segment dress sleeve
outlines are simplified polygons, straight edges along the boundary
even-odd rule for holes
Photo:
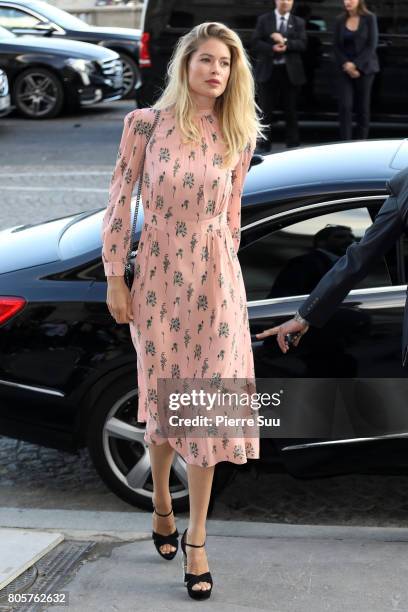
[[[247,145],[241,154],[238,163],[232,171],[231,179],[232,183],[232,188],[227,211],[227,220],[234,243],[236,253],[238,253],[241,235],[241,198],[243,190],[244,181],[247,174],[256,144],[256,140],[254,137]]]
[[[146,145],[146,138],[152,124],[150,113],[146,116],[142,109],[138,109],[127,114],[124,119],[124,125],[114,170],[111,179],[109,190],[108,204],[103,217],[102,226],[102,259],[104,267],[105,276],[123,276],[125,267],[127,251],[129,244],[131,225],[131,198],[133,189],[138,176],[141,161]]]

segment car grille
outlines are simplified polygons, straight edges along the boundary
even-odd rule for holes
[[[123,86],[123,69],[122,64],[120,59],[115,59],[111,60],[106,60],[99,62],[101,67],[104,78],[109,80],[114,88],[119,88]]]
[[[0,96],[4,96],[8,94],[9,90],[8,81],[7,77],[5,74],[0,72]]]

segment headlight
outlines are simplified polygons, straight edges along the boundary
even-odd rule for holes
[[[82,78],[84,85],[89,85],[90,83],[89,75],[95,71],[95,66],[93,62],[89,60],[70,58],[66,60],[66,64],[68,65],[76,71],[79,72]]]
[[[9,93],[9,89],[7,75],[4,73],[0,73],[0,94],[1,96],[5,96]]]

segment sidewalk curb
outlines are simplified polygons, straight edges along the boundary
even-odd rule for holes
[[[76,540],[115,541],[121,542],[146,540],[151,538],[151,513],[135,511],[131,512],[116,512],[23,508],[0,508],[0,528],[9,528],[63,533],[65,538]],[[331,539],[343,540],[350,539],[398,542],[408,542],[408,528],[390,527],[368,527],[356,526],[271,523],[243,521],[225,521],[214,519],[207,519],[207,534],[211,536],[272,539],[286,538]],[[183,517],[177,519],[179,531],[187,526],[187,519]]]
[[[44,528],[42,527],[40,532],[48,533],[63,534],[65,540],[78,541],[86,541],[118,543],[128,543],[139,541],[151,540],[151,533],[145,532],[119,531],[114,531],[82,530],[78,530],[66,528]],[[19,528],[22,531],[35,533],[40,530],[39,528],[31,526],[22,527],[0,526],[0,532],[6,532],[6,530],[14,531]]]
[[[43,531],[36,530],[32,532],[27,529],[0,528],[0,539],[2,546],[0,553],[0,591],[15,580],[25,571],[46,555],[64,541],[64,537],[62,533],[57,531],[53,534],[43,530]]]

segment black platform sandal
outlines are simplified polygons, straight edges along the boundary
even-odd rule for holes
[[[187,528],[183,534],[181,540],[181,546],[183,553],[183,561],[184,583],[187,588],[189,596],[194,599],[200,600],[209,598],[211,594],[213,585],[213,580],[210,572],[206,572],[198,575],[190,573],[187,573],[187,561],[186,546],[198,548],[205,546],[205,542],[201,545],[188,544],[185,540],[187,531]],[[210,589],[200,589],[194,590],[192,587],[200,582],[206,582],[211,584]]]
[[[164,559],[168,560],[172,560],[175,556],[178,550],[178,539],[179,533],[176,527],[174,532],[168,535],[163,535],[152,530],[152,535],[153,541],[158,552]],[[159,548],[165,544],[168,544],[175,547],[176,549],[175,551],[171,551],[167,553],[162,552]],[[165,514],[161,514],[156,511],[153,505],[153,509],[156,514],[161,517],[167,517],[173,512],[172,508],[169,513]]]

